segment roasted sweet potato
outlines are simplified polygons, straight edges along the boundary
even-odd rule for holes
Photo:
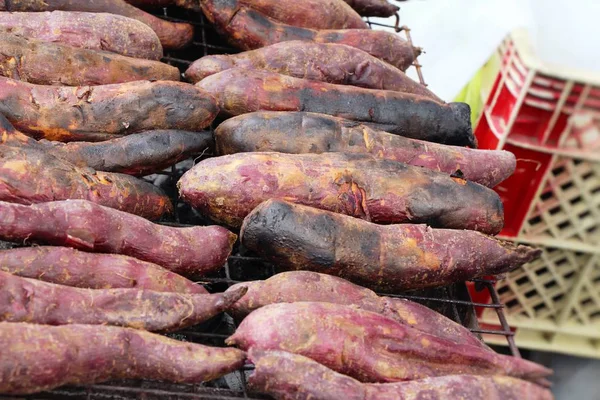
[[[101,13],[72,12],[55,11],[51,12],[0,12],[0,26],[12,33],[27,38],[37,39],[47,42],[62,43],[73,47],[97,50],[102,50],[133,57],[155,60],[160,60],[163,55],[163,48],[157,35],[149,26],[136,20],[118,15]],[[4,9],[1,4],[0,9]]]
[[[241,231],[241,240],[246,247],[273,261],[280,269],[305,269],[339,276],[366,287],[394,291],[439,286],[487,275],[497,275],[511,270],[538,257],[541,251],[525,246],[502,241],[478,232],[443,229],[433,229],[425,225],[406,224],[382,226],[339,214],[277,200],[268,200],[260,205],[247,216]]]
[[[379,30],[361,29],[319,30],[297,27],[278,22],[245,5],[239,0],[203,0],[200,4],[205,15],[218,31],[228,39],[232,45],[243,50],[251,50],[286,41],[295,40],[313,41],[320,43],[334,43],[343,44],[358,48],[404,71],[411,66],[416,57],[421,53],[421,49],[412,46],[398,35],[394,33]],[[290,4],[284,1],[280,4]]]
[[[338,373],[306,357],[282,351],[250,351],[249,357],[255,365],[255,369],[248,382],[251,389],[268,394],[276,400],[397,400],[419,399],[438,400],[466,399],[529,400],[552,400],[553,396],[550,391],[526,381],[504,376],[451,375],[405,382],[378,384],[362,383],[350,377]]]
[[[359,49],[341,44],[319,43],[303,41],[288,41],[271,45],[263,48],[231,55],[209,55],[201,58],[193,63],[185,73],[186,80],[196,83],[208,76],[232,68],[240,68],[266,70],[294,77],[337,84],[344,84],[373,89],[391,90],[421,95],[442,102],[439,98],[424,86],[414,81],[398,69],[382,61]]]
[[[206,294],[185,294],[134,289],[90,289],[65,286],[17,276],[0,270],[0,321],[13,322],[25,322],[52,325],[81,324],[122,326],[151,331],[172,331],[188,327],[203,322],[224,311],[247,291],[244,286],[228,293]]]
[[[266,305],[276,303],[289,303],[301,301],[324,302],[355,306],[365,310],[379,313],[420,331],[461,344],[467,344],[487,348],[483,342],[473,335],[469,330],[438,313],[420,304],[402,298],[380,297],[374,292],[334,276],[308,271],[292,271],[277,274],[264,281],[256,281],[239,283],[231,286],[228,290],[236,290],[240,287],[244,286],[248,288],[248,293],[235,303],[228,312],[240,320],[251,312]],[[0,269],[2,264],[2,255],[0,251]]]
[[[176,129],[197,131],[209,125],[215,117],[218,111],[216,103],[211,95],[191,85],[179,82],[161,81],[154,82],[142,81],[96,86],[62,87],[43,85],[35,85],[6,78],[0,76],[0,110],[15,127],[38,138],[63,141],[79,140],[94,141],[107,140],[116,136],[154,129]]]
[[[169,80],[178,81],[180,76],[179,70],[172,66],[156,61],[135,58],[94,50],[75,48],[62,44],[44,42],[39,40],[23,38],[9,33],[0,26],[0,75],[10,78],[37,84],[68,86],[120,83],[139,80]]]
[[[67,286],[95,289],[134,288],[162,292],[171,292],[187,294],[205,294],[209,293],[202,286],[152,263],[147,262],[123,255],[88,253],[66,247],[34,246],[0,251],[0,270],[19,276]]]
[[[0,11],[25,11],[32,12],[61,10],[62,11],[73,11],[116,14],[135,19],[151,27],[156,33],[159,38],[162,45],[165,49],[178,49],[186,46],[192,41],[194,31],[192,25],[185,23],[176,23],[160,19],[139,9],[128,4],[123,0],[98,0],[92,1],[70,0],[11,0],[0,3]]]
[[[213,140],[210,132],[193,132],[173,130],[154,130],[131,135],[97,143],[79,142],[62,143],[58,142],[40,142],[47,145],[49,151],[55,151],[56,155],[65,158],[78,165],[91,167],[97,170],[116,172],[140,176],[147,175],[157,172],[182,160],[201,153],[213,146]]]
[[[474,147],[476,143],[471,127],[470,116],[470,107],[465,103],[454,103],[444,104],[422,96],[406,93],[368,89],[351,86],[333,84],[296,78],[268,71],[233,68],[207,77],[198,83],[197,86],[215,96],[224,115],[233,116],[261,110],[270,111],[302,111],[322,113],[357,121],[386,124],[388,132],[411,138],[422,139],[445,144]]]
[[[390,17],[397,13],[399,11],[399,7],[389,3],[387,0],[344,0],[347,4],[351,6],[358,14],[362,16],[375,17],[381,17],[385,18]]]
[[[548,376],[553,372],[540,365],[519,358],[502,355],[474,346],[457,344],[416,330],[376,313],[338,304],[315,302],[297,302],[267,305],[251,313],[240,325],[234,334],[227,339],[225,343],[245,349],[272,350],[282,350],[306,356],[336,371],[353,377],[363,382],[393,382],[456,374],[463,374],[488,376],[499,375],[528,379],[536,379]]]
[[[245,114],[223,121],[215,131],[216,148],[218,153],[223,155],[241,152],[266,152],[271,151],[296,154],[309,153],[341,152],[346,153],[366,153],[376,157],[400,162],[450,174],[457,174],[465,179],[485,186],[493,187],[507,178],[514,172],[516,165],[516,158],[511,152],[497,150],[478,150],[437,144],[386,133],[355,122],[323,114],[300,112],[271,112],[267,111]]]
[[[188,203],[216,221],[222,222],[234,227],[239,227],[244,217],[263,201],[272,198],[283,199],[384,224],[405,222],[427,223],[432,226],[459,229],[471,229],[493,234],[499,233],[503,225],[503,211],[501,201],[497,193],[486,187],[444,174],[394,161],[377,159],[368,155],[335,153],[313,154],[268,153],[242,153],[203,160],[183,175],[178,184],[181,197]]]
[[[141,216],[150,219],[157,219],[166,213],[172,212],[173,208],[170,200],[160,189],[152,184],[128,175],[102,172],[87,168],[80,168],[63,159],[46,153],[45,151],[25,146],[19,147],[0,145],[0,201],[7,201],[23,204],[29,204],[68,199],[85,199],[109,207]]]
[[[220,226],[203,226],[180,228],[158,225],[139,217],[82,200],[70,200],[36,204],[28,206],[0,201],[0,240],[13,241],[28,241],[45,244],[64,245],[90,252],[101,252],[127,255],[160,265],[174,272],[189,275],[199,275],[214,271],[222,267],[230,253],[237,236]]]
[[[68,384],[92,384],[114,379],[148,379],[175,382],[197,383],[218,378],[241,367],[244,363],[245,353],[234,348],[216,348],[188,342],[181,342],[162,336],[143,331],[112,326],[80,325],[53,326],[22,323],[0,323],[0,394],[29,394]]]

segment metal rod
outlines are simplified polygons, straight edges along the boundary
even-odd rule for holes
[[[496,312],[498,316],[502,329],[506,331],[510,331],[511,330],[503,311],[504,306],[501,303],[497,292],[495,288],[491,283],[487,283],[486,285],[490,294],[492,301],[496,304],[502,305],[500,308],[496,308]],[[512,354],[516,357],[521,357],[520,352],[517,347],[514,340],[514,335],[506,335],[507,341]]]

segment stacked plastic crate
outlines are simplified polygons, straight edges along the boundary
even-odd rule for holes
[[[504,201],[506,224],[501,236],[512,241],[537,245],[544,249],[542,258],[510,273],[496,285],[502,303],[506,304],[509,324],[515,329],[516,339],[520,346],[600,358],[600,74],[558,68],[544,64],[534,56],[525,31],[516,31],[507,37],[498,49],[501,62],[500,70],[490,92],[486,96],[484,110],[476,126],[476,134],[481,148],[510,150],[517,156],[517,168],[513,176],[495,188]],[[482,323],[492,323],[496,316],[483,310],[479,316]]]

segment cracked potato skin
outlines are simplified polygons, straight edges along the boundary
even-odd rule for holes
[[[503,209],[499,196],[492,190],[480,185],[423,168],[410,166],[399,162],[377,159],[369,155],[333,153],[319,154],[290,154],[265,152],[261,153],[241,153],[203,160],[184,174],[178,183],[181,198],[206,215],[217,221],[238,228],[246,216],[263,201],[271,198],[287,200],[384,224],[408,222],[415,223],[427,223],[433,226],[457,229],[471,229],[492,234],[498,233],[503,225]]]
[[[126,56],[152,60],[160,60],[163,55],[163,48],[157,35],[151,28],[142,22],[118,15],[103,13],[53,11],[51,12],[0,12],[0,27],[15,35],[47,42],[59,43],[78,48],[106,51]],[[2,6],[0,0],[0,11]]]
[[[0,392],[7,394],[29,394],[51,389],[64,385],[85,385],[117,379],[146,379],[182,383],[198,383],[215,379],[244,366],[245,352],[232,348],[216,348],[188,342],[182,342],[144,331],[118,327],[90,325],[76,325],[53,326],[34,324],[1,322],[0,327]]]
[[[538,257],[541,251],[522,245],[516,245],[474,231],[447,229],[433,229],[425,225],[405,224],[382,226],[359,219],[302,205],[271,199],[255,208],[245,219],[241,231],[241,241],[244,246],[271,261],[281,270],[309,270],[338,276],[363,286],[390,292],[445,285],[487,275],[497,275],[511,270]]]
[[[51,43],[21,37],[9,33],[0,26],[0,76],[6,77],[35,84],[65,86],[96,85],[130,82],[140,80],[164,80],[179,81],[180,74],[178,69],[163,62],[133,58],[111,53],[85,49],[75,48],[63,44]]]
[[[30,204],[69,199],[82,199],[150,219],[157,219],[174,210],[170,200],[162,190],[152,184],[128,175],[96,171],[90,168],[77,166],[44,150],[25,146],[16,147],[0,144],[0,201],[7,201],[22,204]]]
[[[404,163],[454,175],[458,170],[464,179],[492,188],[507,178],[514,172],[516,165],[516,158],[511,152],[498,150],[479,150],[438,144],[387,133],[356,122],[324,114],[301,112],[279,112],[264,111],[240,115],[222,122],[215,131],[216,150],[222,155],[244,152],[276,152],[297,154],[334,152],[370,154],[375,157]]]
[[[23,322],[50,325],[80,324],[121,326],[150,331],[175,331],[203,322],[226,310],[246,292],[246,287],[240,287],[236,290],[225,293],[207,294],[185,294],[125,288],[113,289],[95,289],[79,288],[44,282],[39,280],[20,277],[0,270],[0,284],[3,289],[0,295],[0,320],[8,322]]]
[[[318,30],[292,26],[276,21],[245,5],[238,0],[203,0],[201,4],[202,10],[207,19],[213,24],[219,33],[227,38],[232,45],[242,50],[251,50],[286,41],[296,40],[311,41],[319,43],[335,43],[348,45],[362,50],[404,71],[411,66],[416,57],[421,53],[421,49],[413,47],[398,35],[394,33],[379,30],[361,29],[332,29]]]
[[[185,73],[186,80],[196,83],[210,75],[232,68],[259,69],[299,78],[336,84],[342,84],[381,90],[390,90],[421,95],[443,103],[443,101],[421,84],[414,81],[400,70],[387,63],[382,61],[359,49],[342,44],[322,43],[303,41],[288,41],[271,45],[263,48],[230,55],[209,55],[201,58],[192,63]]]
[[[235,333],[226,340],[226,344],[235,345],[244,350],[282,350],[308,357],[336,371],[364,382],[383,383],[459,374],[490,376],[500,375],[526,379],[536,379],[550,375],[552,371],[538,364],[519,358],[497,354],[475,346],[461,345],[418,331],[379,314],[343,305],[318,302],[297,302],[267,305],[253,312],[240,324]]]
[[[429,378],[397,383],[374,384],[362,383],[350,377],[338,373],[306,357],[282,351],[253,351],[248,356],[255,365],[255,369],[248,382],[251,389],[271,395],[276,400],[422,400],[478,399],[501,400],[552,400],[553,396],[550,391],[530,382],[505,376],[450,375],[441,377]]]
[[[202,275],[220,269],[227,260],[237,236],[221,226],[202,226],[179,228],[155,224],[143,218],[83,200],[68,200],[36,204],[28,206],[0,201],[0,220],[4,222],[0,227],[0,240],[21,242],[25,241],[52,245],[67,246],[86,251],[127,255],[160,265],[173,272],[185,275]]]
[[[0,270],[19,276],[67,286],[94,289],[106,289],[127,288],[187,294],[209,294],[204,287],[153,263],[143,261],[127,256],[116,254],[110,254],[88,253],[67,247],[51,246],[33,246],[0,251]]]
[[[443,104],[423,96],[386,90],[377,90],[301,79],[268,71],[233,68],[207,77],[195,85],[216,97],[222,115],[235,116],[251,112],[264,111],[316,112],[361,122],[385,125],[385,131],[406,137],[431,141],[444,144],[475,147],[476,143],[470,120],[470,107],[465,103],[453,103]]]
[[[211,95],[191,85],[182,82],[160,81],[139,81],[117,84],[94,86],[62,87],[43,85],[36,85],[0,77],[0,112],[18,129],[37,138],[61,141],[83,140],[88,141],[101,141],[128,134],[153,129],[176,129],[192,131],[198,131],[209,125],[218,113],[216,102]]]
[[[333,303],[354,306],[364,310],[375,312],[393,319],[400,323],[426,333],[460,344],[468,344],[484,348],[489,348],[467,329],[448,318],[420,304],[405,299],[379,296],[371,290],[354,284],[341,278],[325,274],[309,271],[290,271],[277,274],[263,281],[254,281],[238,283],[229,287],[228,291],[244,286],[248,287],[248,292],[229,309],[227,312],[240,320],[256,309],[273,303],[291,303],[300,301],[321,302]],[[0,251],[0,265],[2,262],[2,255]]]
[[[154,16],[128,4],[122,0],[96,0],[92,1],[72,0],[11,0],[0,3],[0,11],[26,11],[30,12],[51,11],[59,10],[62,11],[73,11],[97,13],[107,13],[120,15],[137,20],[149,26],[156,34],[159,38],[162,45],[165,49],[177,49],[185,47],[190,44],[193,38],[194,29],[192,25],[185,23],[176,23],[164,20]]]

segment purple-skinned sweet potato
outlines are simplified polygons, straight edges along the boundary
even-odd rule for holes
[[[163,55],[163,48],[157,35],[148,25],[136,20],[118,15],[103,13],[71,12],[54,11],[52,12],[0,12],[0,28],[6,29],[13,34],[28,38],[49,42],[60,43],[78,48],[107,51],[127,56],[155,60],[160,60]]]
[[[203,0],[201,4],[202,10],[209,21],[214,24],[217,31],[227,38],[232,45],[242,50],[252,50],[281,42],[295,40],[312,41],[320,43],[334,43],[343,44],[358,48],[404,71],[411,66],[416,57],[421,53],[421,49],[412,46],[397,34],[380,30],[358,29],[318,30],[292,26],[274,20],[266,16],[244,4],[239,0]]]
[[[248,356],[255,365],[255,369],[248,382],[251,389],[271,396],[276,400],[405,400],[413,399],[442,400],[464,399],[515,400],[552,400],[553,396],[550,391],[527,381],[504,376],[453,375],[402,382],[378,384],[364,383],[336,372],[306,357],[282,351],[252,351]]]
[[[382,61],[359,49],[342,44],[320,43],[304,41],[288,41],[275,44],[262,48],[236,54],[226,55],[211,55],[205,56],[191,64],[185,73],[186,80],[196,83],[208,76],[232,68],[259,69],[278,73],[294,77],[337,84],[344,84],[373,89],[389,90],[417,94],[442,102],[439,98],[424,86],[414,81],[400,70]]]
[[[322,113],[352,120],[386,125],[388,132],[411,138],[420,139],[446,144],[475,147],[476,142],[471,128],[470,115],[470,107],[465,103],[453,103],[443,104],[429,98],[413,94],[386,90],[386,91],[300,79],[268,71],[233,68],[207,77],[195,85],[216,97],[223,116],[234,116],[256,111],[301,111]]]
[[[241,367],[244,363],[245,353],[237,349],[211,347],[189,342],[182,342],[144,331],[111,326],[81,325],[50,326],[34,324],[0,322],[0,394],[30,394],[68,384],[91,384],[117,379],[145,379],[183,383],[198,383],[218,378]]]
[[[82,168],[42,150],[26,146],[16,147],[0,145],[0,201],[7,201],[22,204],[30,204],[69,199],[84,199],[105,206],[151,219],[157,219],[165,214],[173,211],[173,207],[167,195],[154,185],[129,175],[97,171],[86,167]]]
[[[185,275],[200,275],[220,269],[227,260],[237,236],[221,226],[200,226],[180,228],[155,224],[140,217],[82,200],[68,200],[36,204],[28,206],[0,201],[0,240],[21,242],[26,241],[55,245],[64,245],[86,251],[127,255],[160,265],[171,271]]]
[[[70,0],[8,0],[0,3],[0,11],[25,11],[29,12],[52,11],[58,10],[63,11],[71,11],[115,14],[138,20],[152,28],[159,38],[162,45],[165,49],[177,49],[185,47],[192,41],[194,30],[192,25],[185,23],[177,23],[164,20],[143,11],[126,3],[124,0],[98,0],[92,1]]]
[[[388,160],[377,159],[369,155],[334,153],[312,154],[264,153],[240,153],[203,160],[184,174],[178,183],[181,198],[216,221],[225,223],[233,227],[239,227],[246,216],[263,201],[271,198],[287,200],[384,224],[409,222],[414,223],[427,223],[433,226],[457,229],[471,229],[492,234],[498,233],[503,225],[503,213],[502,204],[497,193],[486,187],[441,173]]]
[[[336,152],[351,153],[366,153],[378,158],[387,159],[451,174],[457,173],[467,180],[489,187],[493,187],[507,178],[514,172],[516,165],[516,158],[511,152],[498,150],[480,150],[437,144],[386,133],[352,121],[323,114],[300,112],[272,112],[267,111],[245,114],[223,121],[215,131],[216,150],[220,155],[248,152],[314,153]]]
[[[363,382],[394,382],[448,375],[463,374],[489,376],[500,375],[532,380],[548,376],[553,372],[542,366],[523,359],[497,354],[475,346],[457,344],[406,326],[379,314],[344,305],[318,302],[274,303],[258,309],[245,318],[233,335],[226,339],[227,344],[237,346],[244,350],[281,350],[306,356],[340,373],[351,376]]]
[[[362,16],[373,17],[381,17],[385,18],[390,17],[397,13],[400,8],[392,4],[386,0],[344,0],[347,4],[351,6],[358,14]]]
[[[121,326],[152,331],[172,331],[182,329],[205,321],[226,310],[246,292],[245,286],[227,293],[205,294],[185,294],[126,288],[114,289],[92,289],[72,287],[45,282],[35,279],[25,278],[0,271],[0,321],[13,322],[24,322],[51,325],[80,324]]]
[[[22,277],[37,279],[47,282],[68,286],[93,289],[106,289],[127,288],[148,290],[162,292],[172,292],[186,294],[208,294],[204,287],[157,265],[130,257],[116,254],[107,254],[89,253],[66,247],[36,246],[11,249],[0,251],[0,270]]]
[[[93,86],[63,87],[30,84],[7,78],[0,77],[0,112],[18,129],[37,138],[64,141],[80,140],[91,141],[99,141],[152,129],[175,129],[198,131],[209,125],[216,116],[218,109],[214,98],[209,94],[189,84],[169,81],[139,81],[116,84]]]
[[[338,277],[309,271],[291,271],[277,274],[264,281],[243,282],[231,286],[228,290],[236,290],[243,286],[248,288],[248,293],[230,307],[228,312],[240,320],[256,309],[273,303],[289,303],[301,301],[324,302],[355,306],[361,309],[381,314],[420,331],[461,344],[466,344],[486,348],[488,347],[467,329],[442,315],[420,304],[405,299],[388,297],[379,297],[375,292],[351,283]],[[2,260],[0,251],[0,269]]]
[[[363,286],[390,292],[446,285],[488,275],[495,275],[510,271],[538,257],[541,251],[525,246],[502,241],[475,231],[444,229],[433,229],[425,225],[404,224],[384,226],[378,225],[356,218],[283,201],[271,199],[261,204],[246,217],[241,232],[241,240],[245,247],[274,262],[277,267],[284,270],[311,270],[341,277]]]
[[[34,39],[28,39],[10,33],[0,26],[0,76],[37,84],[65,86],[94,85],[129,82],[139,80],[168,80],[179,81],[180,74],[178,69],[167,64],[157,61],[134,58],[106,52],[72,47],[64,44],[46,42]]]

